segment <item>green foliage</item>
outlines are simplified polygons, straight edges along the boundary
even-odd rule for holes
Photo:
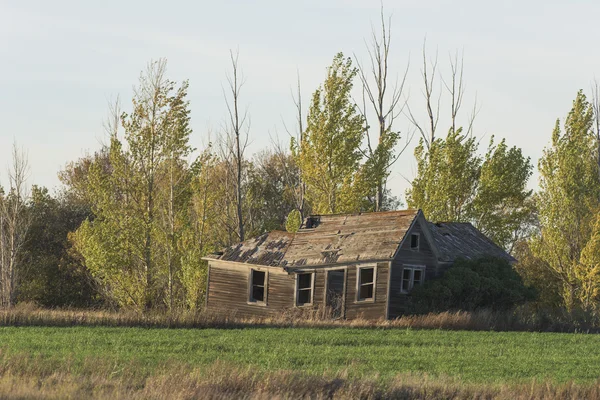
[[[534,293],[531,288],[525,286],[520,276],[506,260],[495,258],[484,258],[477,260],[458,259],[452,267],[448,269],[440,279],[426,281],[422,286],[414,288],[410,295],[413,312],[435,312],[451,310],[460,310],[471,311],[479,309],[507,310],[534,298]]]
[[[286,231],[289,232],[293,233],[297,232],[300,228],[302,224],[302,217],[300,211],[296,210],[298,209],[293,209],[288,215],[286,219]]]
[[[537,295],[534,306],[552,309],[559,309],[563,306],[562,295],[562,283],[560,279],[556,274],[552,274],[549,266],[545,261],[535,256],[528,239],[520,241],[515,245],[514,252],[514,256],[518,261],[514,268],[522,278],[525,284],[536,289]]]
[[[74,179],[82,185],[77,187],[91,203],[94,218],[85,221],[72,237],[75,248],[82,256],[89,271],[100,284],[106,296],[120,306],[141,309],[165,305],[171,309],[179,303],[197,304],[200,290],[194,286],[192,294],[181,279],[199,278],[203,266],[200,261],[203,247],[197,248],[195,225],[193,217],[193,184],[197,166],[189,164],[188,158],[192,150],[188,143],[191,130],[189,126],[189,104],[187,100],[187,81],[175,90],[175,84],[164,77],[165,64],[163,60],[150,64],[148,71],[140,79],[140,84],[133,99],[133,110],[131,114],[122,114],[121,122],[125,132],[126,147],[114,133],[108,149],[108,163],[101,159],[95,159],[88,163],[84,179]],[[73,172],[66,177],[78,176]]]
[[[589,295],[595,290],[588,287],[592,282],[596,287],[600,283],[593,272],[595,261],[589,250],[585,260],[581,260],[582,252],[594,234],[594,221],[600,205],[600,184],[597,160],[597,145],[592,128],[593,120],[593,110],[585,95],[579,91],[561,132],[559,120],[552,134],[552,143],[544,152],[539,162],[540,180],[540,191],[536,197],[536,205],[538,210],[540,227],[539,233],[532,238],[529,243],[533,255],[546,269],[545,273],[554,277],[560,281],[560,294],[564,305],[570,308],[589,305]],[[595,243],[590,243],[591,248],[595,248]]]
[[[18,288],[17,301],[22,302],[34,302],[46,307],[60,307],[64,306],[79,307],[99,306],[101,300],[90,281],[89,275],[78,259],[71,254],[68,239],[69,232],[76,230],[79,226],[90,214],[89,206],[66,194],[54,198],[49,194],[47,189],[33,186],[31,196],[27,211],[31,221],[28,231],[28,238],[23,249],[23,268],[20,272],[21,282]]]
[[[532,197],[533,191],[526,188],[533,169],[530,159],[523,156],[521,149],[516,147],[508,148],[504,139],[496,146],[492,139],[480,170],[477,192],[472,204],[472,210],[476,225],[480,230],[497,244],[511,251],[515,242],[522,238],[527,232],[528,227],[533,223],[534,209]]]
[[[492,138],[484,158],[477,156],[478,144],[474,137],[461,134],[463,130],[459,129],[455,132],[450,130],[446,138],[436,138],[427,150],[422,139],[414,151],[417,162],[417,175],[406,194],[409,207],[422,209],[428,219],[433,221],[456,222],[471,222],[496,243],[508,250],[523,236],[532,216],[531,190],[527,190],[527,183],[532,171],[530,159],[523,156],[522,151],[516,147],[508,148],[504,140],[495,146]]]
[[[290,211],[296,207],[294,190],[299,184],[299,172],[293,158],[290,154],[282,154],[271,151],[263,151],[256,155],[253,160],[248,166],[248,187],[244,207],[248,216],[247,225],[250,236],[256,236],[271,230],[282,230],[285,226],[286,218]]]
[[[434,221],[454,221],[458,222],[469,221],[472,213],[472,203],[475,196],[481,168],[481,159],[476,155],[477,143],[474,137],[467,137],[460,129],[455,132],[450,130],[445,139],[437,138],[431,145],[427,152],[422,139],[415,150],[415,156],[417,160],[417,175],[412,184],[412,188],[407,191],[407,199],[409,207],[422,209],[428,219]]]
[[[362,155],[360,148],[364,135],[364,121],[351,97],[351,92],[357,71],[352,65],[352,61],[340,53],[335,56],[332,64],[328,69],[328,74],[323,86],[318,88],[313,95],[307,119],[307,127],[299,144],[292,140],[292,151],[306,186],[306,196],[315,213],[337,213],[360,210],[364,196],[364,186],[368,181],[365,174],[360,172],[360,162]]]

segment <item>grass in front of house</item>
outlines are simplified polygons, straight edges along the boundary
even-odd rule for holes
[[[37,368],[58,369],[69,364],[69,373],[81,373],[80,369],[94,360],[103,365],[110,365],[116,375],[124,366],[133,365],[140,376],[154,374],[166,365],[181,364],[192,368],[209,366],[217,362],[243,367],[254,366],[260,371],[299,371],[315,375],[343,373],[352,378],[366,378],[389,379],[399,374],[421,374],[444,377],[467,383],[499,384],[550,381],[557,383],[572,381],[587,384],[595,383],[600,376],[600,336],[587,334],[532,333],[522,332],[483,332],[395,329],[349,328],[272,328],[268,327],[235,329],[165,329],[90,327],[59,328],[55,327],[1,327],[0,332],[0,351],[5,361],[26,357],[35,361]]]

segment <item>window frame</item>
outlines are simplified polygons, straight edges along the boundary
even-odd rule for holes
[[[367,265],[358,265],[356,268],[356,290],[355,303],[374,303],[376,300],[377,276],[377,264],[369,264]],[[361,281],[361,277],[360,272],[363,269],[373,269],[373,283],[372,281],[373,289],[373,295],[371,298],[367,298],[361,299],[360,296],[360,288],[364,285]]]
[[[248,276],[248,289],[247,304],[261,306],[266,306],[268,299],[268,290],[269,272],[267,269],[257,268],[250,268]],[[255,271],[260,272],[264,272],[265,276],[264,281],[264,293],[262,302],[253,298],[253,275]]]
[[[295,276],[294,306],[299,308],[304,307],[309,307],[313,306],[314,302],[315,280],[315,272],[300,271],[295,274]],[[306,289],[299,289],[299,281],[300,275],[304,275],[307,274],[311,276],[310,293],[310,303],[298,304],[299,294],[299,290],[308,290]]]
[[[421,271],[421,278],[419,283],[420,285],[424,283],[425,279],[426,270],[426,266],[424,265],[403,264],[402,266],[400,290],[402,294],[408,294],[414,287],[414,274],[415,270]],[[407,289],[404,288],[404,270],[411,270],[409,281],[409,288]]]
[[[421,240],[420,239],[420,233],[414,232],[416,233],[411,233],[410,242],[410,250],[413,251],[419,251],[420,249]],[[412,247],[412,237],[415,236],[417,237],[417,245],[416,247]]]

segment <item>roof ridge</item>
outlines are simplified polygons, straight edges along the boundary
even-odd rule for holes
[[[411,212],[418,213],[419,209],[404,209],[402,210],[397,210],[375,211],[368,211],[352,213],[342,213],[320,214],[310,214],[306,217],[318,217],[341,216],[353,216],[366,215],[379,214],[394,213]]]

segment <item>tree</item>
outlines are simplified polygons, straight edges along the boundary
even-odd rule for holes
[[[400,82],[390,87],[389,78],[389,59],[391,39],[391,17],[386,25],[382,6],[381,13],[381,34],[380,38],[373,29],[371,45],[367,47],[370,61],[368,70],[360,64],[355,56],[358,67],[358,74],[363,87],[363,104],[365,95],[376,118],[377,143],[372,145],[370,132],[366,133],[367,147],[363,152],[367,160],[365,168],[375,190],[374,196],[374,211],[384,210],[386,190],[386,184],[390,173],[390,169],[409,144],[411,137],[409,136],[405,146],[396,153],[397,146],[401,138],[401,134],[393,128],[394,122],[404,108],[401,98],[408,71],[408,65]],[[367,106],[363,105],[362,114],[367,121]],[[371,126],[367,123],[367,127]]]
[[[291,210],[296,209],[296,188],[301,185],[298,169],[291,154],[282,154],[276,150],[263,150],[256,155],[251,163],[248,163],[247,196],[245,207],[248,223],[248,231],[253,235],[259,235],[267,231],[284,229],[286,217]]]
[[[48,190],[34,185],[31,191],[31,198],[27,205],[27,211],[30,216],[30,225],[22,253],[22,268],[20,268],[20,280],[17,297],[17,301],[34,302],[45,307],[88,307],[102,304],[96,289],[87,272],[76,257],[71,254],[68,238],[69,232],[75,231],[90,214],[89,206],[68,192],[62,192],[55,196],[50,195]]]
[[[539,215],[540,231],[530,242],[533,255],[546,265],[550,274],[560,281],[563,304],[571,309],[586,304],[591,290],[583,288],[590,271],[581,271],[582,266],[593,269],[594,262],[588,249],[585,259],[581,260],[582,252],[594,234],[594,221],[600,205],[600,184],[597,157],[597,144],[593,129],[593,109],[583,92],[579,91],[564,124],[564,133],[559,126],[561,121],[557,120],[552,136],[551,145],[545,149],[538,166],[540,174],[540,191],[535,198]]]
[[[416,177],[407,193],[407,200],[410,207],[422,209],[428,219],[435,221],[471,222],[480,230],[498,244],[508,250],[526,233],[532,217],[532,191],[527,189],[527,183],[532,171],[530,159],[523,156],[522,151],[516,147],[508,148],[504,140],[497,144],[491,139],[486,155],[482,158],[477,156],[478,144],[472,136],[463,135],[460,128],[455,132],[451,129],[445,139],[436,138],[427,150],[422,139],[415,150],[418,168]]]
[[[295,207],[299,212],[302,219],[307,213],[307,206],[305,197],[306,191],[306,184],[299,168],[292,155],[292,163],[287,162],[289,157],[287,149],[278,143],[274,143],[274,154],[280,158],[282,165],[289,165],[293,167],[284,169],[285,174],[284,177],[287,185],[292,191],[293,196],[295,200]],[[292,139],[292,146],[296,143],[301,143],[304,138],[304,122],[300,78],[298,72],[296,94],[295,96],[292,91],[292,97],[296,110],[296,117],[297,131],[295,136],[286,128],[286,130]]]
[[[188,103],[186,99],[188,84],[184,81],[177,90],[174,83],[166,78],[166,60],[151,62],[141,78],[132,100],[133,110],[131,114],[123,113],[119,121],[117,107],[113,110],[115,117],[109,125],[108,169],[104,163],[92,162],[83,186],[87,192],[86,198],[91,201],[93,217],[85,221],[72,237],[76,250],[80,252],[88,269],[101,284],[107,296],[121,306],[130,306],[139,310],[164,304],[173,308],[174,288],[182,250],[180,242],[185,230],[189,228],[185,215],[191,203],[190,185],[192,181],[187,156],[192,152],[188,144],[190,131]],[[119,122],[124,129],[124,136],[127,146],[123,146],[117,131]]]
[[[433,221],[454,221],[461,222],[470,220],[472,213],[472,203],[475,196],[480,173],[482,159],[477,156],[477,143],[473,137],[466,137],[459,128],[457,132],[450,130],[445,139],[437,138],[430,145],[428,151],[424,145],[425,141],[421,139],[415,150],[415,156],[417,160],[417,174],[406,194],[409,207],[422,209],[427,218]]]
[[[19,275],[22,264],[22,254],[30,224],[30,217],[27,212],[27,202],[29,198],[29,191],[27,187],[27,181],[29,170],[29,166],[26,154],[23,150],[19,150],[15,142],[12,151],[12,162],[8,170],[8,190],[5,194],[0,187],[0,304],[4,307],[11,307],[15,304],[19,279]]]
[[[495,146],[492,138],[480,169],[479,180],[477,186],[477,192],[473,200],[472,209],[474,223],[480,230],[497,244],[511,252],[515,244],[530,234],[530,228],[534,222],[534,206],[532,197],[533,191],[526,188],[533,169],[530,159],[522,154],[522,150],[516,147],[509,148],[504,138]]]
[[[238,62],[238,53],[234,54],[230,51],[230,56],[232,68],[232,75],[227,78],[232,101],[226,100],[229,117],[229,122],[226,132],[227,147],[228,155],[227,160],[232,163],[234,174],[233,186],[235,191],[235,202],[237,222],[237,234],[239,241],[245,241],[245,224],[243,212],[244,192],[243,186],[244,174],[244,153],[248,143],[248,133],[249,127],[247,123],[247,112],[240,112],[239,107],[239,98],[241,90],[245,82],[239,71]]]
[[[437,138],[437,131],[440,115],[440,105],[442,97],[442,92],[440,92],[435,99],[436,80],[440,78],[450,97],[450,124],[449,129],[455,133],[459,128],[458,119],[459,113],[462,107],[466,86],[464,82],[464,56],[459,59],[458,52],[452,57],[451,55],[449,60],[450,70],[450,78],[446,80],[439,76],[438,67],[438,56],[436,51],[434,60],[428,60],[426,46],[426,41],[424,41],[422,53],[423,66],[421,72],[423,87],[423,91],[428,121],[426,125],[419,122],[418,118],[414,114],[409,104],[407,104],[407,115],[410,121],[419,133],[423,142],[423,146],[429,149]],[[477,101],[475,100],[474,106],[466,127],[466,136],[471,136],[473,132],[473,125],[477,112]]]
[[[332,65],[328,69],[327,77],[323,85],[315,91],[308,114],[306,130],[300,142],[292,140],[292,152],[301,172],[302,178],[306,184],[306,196],[315,213],[332,213],[356,211],[361,208],[365,175],[361,174],[359,166],[362,157],[360,147],[364,134],[364,119],[357,111],[357,107],[351,100],[350,94],[357,71],[352,65],[352,60],[339,53],[334,57]]]

